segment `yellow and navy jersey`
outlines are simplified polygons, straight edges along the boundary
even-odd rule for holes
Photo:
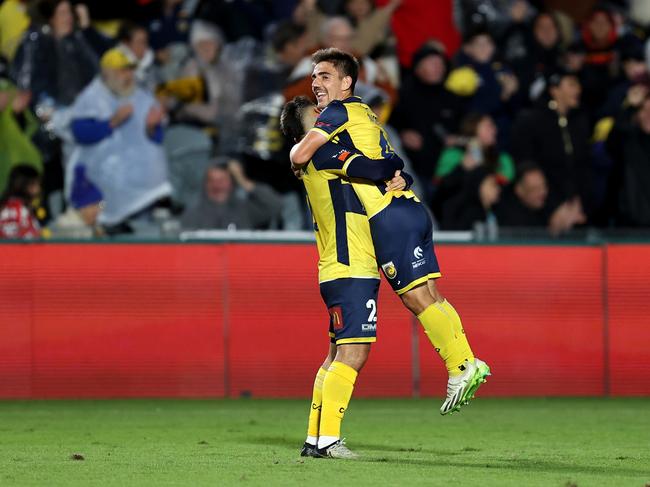
[[[345,175],[345,168],[357,155],[343,149],[335,144],[327,143],[318,150],[310,162],[305,166],[302,178],[307,194],[307,198],[314,222],[314,229],[319,255],[319,283],[344,278],[368,278],[379,279],[379,275],[367,216],[362,205]]]
[[[335,100],[329,103],[319,116],[312,130],[322,134],[332,141],[354,152],[359,152],[368,158],[375,160],[390,157],[394,152],[389,142],[385,131],[378,122],[377,118],[370,108],[357,97],[353,96],[341,101]],[[411,190],[385,192],[385,184],[372,182],[362,179],[354,178],[350,180],[356,194],[363,204],[368,218],[371,218],[388,206],[394,197],[417,198]]]

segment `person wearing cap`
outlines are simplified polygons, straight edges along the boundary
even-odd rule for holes
[[[98,215],[101,211],[103,197],[99,188],[86,177],[86,169],[84,165],[78,165],[75,167],[69,204],[67,210],[57,217],[50,229],[54,238],[86,239],[101,235],[101,229],[97,224]]]
[[[67,167],[66,187],[70,195],[75,165],[82,164],[86,165],[88,178],[96,184],[104,195],[105,207],[98,220],[103,226],[118,227],[127,223],[129,218],[148,209],[162,199],[168,198],[171,194],[171,186],[168,180],[166,159],[161,144],[163,136],[162,126],[164,114],[151,93],[137,87],[135,77],[135,64],[120,48],[112,48],[101,57],[101,73],[78,97],[71,110],[71,128],[76,144]]]
[[[462,98],[448,90],[445,84],[447,80],[448,64],[446,56],[441,46],[434,42],[427,42],[415,52],[412,62],[412,75],[405,80],[400,90],[399,100],[393,112],[389,123],[399,132],[401,142],[413,164],[414,171],[423,185],[423,192],[420,196],[429,201],[433,191],[433,177],[439,155],[446,144],[445,140],[448,136],[457,132],[460,117],[463,113],[464,103]]]
[[[553,211],[564,203],[570,203],[574,222],[584,221],[584,213],[588,212],[592,203],[592,172],[589,141],[592,134],[588,116],[580,107],[581,84],[575,74],[566,71],[558,70],[547,78],[547,96],[531,109],[522,111],[514,122],[511,138],[511,153],[517,162],[534,160],[539,164],[547,180],[549,192],[548,198],[550,210]]]

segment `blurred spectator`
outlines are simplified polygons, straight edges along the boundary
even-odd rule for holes
[[[322,45],[329,47],[337,47],[336,43],[343,42],[348,43],[348,51],[362,57],[371,54],[373,50],[387,40],[390,18],[403,0],[391,0],[385,5],[381,7],[375,7],[373,0],[344,0],[340,14],[347,18],[354,30],[350,31],[346,26],[339,22],[328,29],[325,25],[328,17],[318,8],[316,1],[302,2],[308,7],[307,22],[307,33],[313,45],[320,40]],[[321,36],[321,29],[332,30],[331,34],[326,32],[327,38]]]
[[[162,0],[160,3],[160,10],[154,18],[150,20],[148,27],[149,35],[151,46],[157,55],[171,44],[182,43],[187,43],[190,23],[187,13],[183,8],[183,0]]]
[[[495,60],[495,46],[493,38],[487,31],[477,30],[466,37],[461,50],[456,59],[456,64],[458,68],[451,72],[445,86],[456,94],[469,96],[468,111],[473,112],[488,114],[493,118],[499,129],[499,144],[502,148],[507,146],[512,111],[517,108],[515,96],[519,87],[518,81],[511,71]],[[473,88],[468,85],[468,91],[457,88],[457,83],[465,73],[476,78]]]
[[[585,218],[579,201],[575,198],[562,203],[552,211],[547,202],[548,189],[543,171],[537,166],[531,163],[523,163],[519,168],[515,182],[504,189],[498,203],[495,208],[495,215],[500,227],[517,227],[524,228],[545,227],[551,236],[558,236],[585,222]]]
[[[616,115],[620,110],[630,88],[635,85],[643,85],[650,88],[650,75],[643,50],[642,46],[638,43],[631,43],[622,50],[621,57],[624,78],[615,85],[612,89],[608,91],[606,100],[603,106],[599,110],[597,118],[612,116]]]
[[[508,227],[544,227],[548,225],[549,214],[546,205],[548,190],[544,173],[538,166],[530,163],[524,163],[519,167],[516,179],[512,184],[505,187],[495,211],[499,226]]]
[[[560,57],[562,40],[560,26],[554,14],[550,12],[540,12],[529,22],[520,21],[514,24],[508,31],[507,36],[520,36],[519,51],[513,48],[508,59],[520,84],[520,90],[527,99],[535,100],[543,93],[543,80],[559,68]]]
[[[269,43],[271,48],[267,57],[263,62],[254,63],[249,66],[246,73],[243,100],[248,101],[273,93],[282,92],[286,85],[297,79],[303,79],[307,73],[311,73],[312,68],[310,59],[306,57],[307,51],[307,41],[306,32],[304,27],[290,20],[286,20],[278,23],[271,29]]]
[[[460,43],[460,36],[453,20],[453,0],[405,0],[394,13],[391,23],[391,26],[397,40],[397,51],[399,63],[402,67],[408,68],[413,58],[413,54],[429,39],[434,38],[438,39],[444,50],[451,55],[455,53]],[[378,5],[386,4],[390,0],[377,0]]]
[[[479,28],[488,30],[495,35],[499,36],[503,34],[511,23],[523,22],[529,19],[530,15],[530,6],[526,0],[455,0],[455,17],[464,35]]]
[[[165,155],[161,147],[163,113],[151,94],[136,86],[134,63],[119,49],[115,48],[106,52],[101,60],[101,74],[80,95],[72,108],[72,121],[71,126],[77,145],[70,162],[68,174],[72,174],[74,166],[79,163],[86,165],[89,179],[99,187],[105,198],[105,208],[100,217],[100,223],[114,227],[118,231],[128,231],[127,219],[142,212],[171,194],[171,187],[168,181]]]
[[[506,152],[499,152],[497,145],[497,128],[490,116],[476,113],[471,113],[464,118],[461,124],[461,139],[465,144],[465,148],[455,147],[449,147],[442,152],[436,168],[435,174],[437,179],[443,178],[460,166],[466,171],[470,171],[479,166],[485,166],[488,171],[495,174],[505,183],[513,180],[515,173],[514,161]]]
[[[86,167],[80,164],[75,167],[70,198],[70,204],[65,212],[58,216],[55,222],[51,225],[50,229],[54,238],[86,239],[101,235],[102,231],[97,225],[97,219],[102,207],[102,195],[100,190],[86,177]]]
[[[193,53],[191,58],[186,62],[182,72],[185,81],[195,83],[198,79],[203,87],[203,96],[195,96],[188,100],[177,105],[174,112],[174,120],[195,124],[203,127],[216,128],[220,143],[225,145],[219,149],[225,152],[232,150],[233,141],[236,137],[235,131],[237,114],[241,107],[244,88],[244,80],[247,68],[258,56],[259,47],[253,39],[242,39],[237,42],[224,45],[223,37],[218,27],[206,21],[197,20],[192,23],[190,41]]]
[[[93,78],[97,71],[97,58],[82,34],[75,29],[72,7],[68,0],[43,0],[38,5],[38,10],[45,21],[44,25],[33,24],[29,31],[19,46],[12,66],[14,78],[19,88],[32,91],[32,102],[36,104],[48,102],[57,105],[70,105],[81,91]]]
[[[97,56],[101,56],[104,52],[112,47],[114,43],[113,39],[102,34],[93,27],[88,7],[82,3],[77,3],[74,7],[74,14],[76,14],[77,25],[84,38],[94,51]]]
[[[581,36],[586,52],[585,65],[581,80],[583,87],[583,103],[592,114],[604,103],[608,92],[618,75],[617,45],[618,35],[614,18],[608,10],[601,8],[596,8],[584,23],[581,32]]]
[[[118,47],[124,51],[132,60],[137,65],[135,74],[136,80],[141,87],[151,91],[155,88],[156,80],[154,79],[153,66],[154,56],[153,51],[149,48],[148,35],[147,30],[143,27],[126,20],[120,27],[117,38],[119,42]]]
[[[486,222],[489,218],[493,218],[492,210],[499,200],[501,190],[496,176],[484,167],[478,167],[461,175],[462,182],[457,193],[444,203],[439,219],[442,230],[472,230],[477,223]]]
[[[198,100],[183,104],[175,111],[175,119],[179,121],[191,122],[204,126],[215,125],[226,83],[224,67],[219,65],[219,58],[224,42],[222,34],[217,27],[204,21],[194,21],[191,29],[190,42],[193,53],[183,68],[182,73],[183,78],[203,79],[205,91],[204,100]]]
[[[34,204],[40,195],[41,190],[40,181],[40,176],[37,170],[27,165],[15,165],[11,171],[6,189],[0,198],[0,238],[11,239],[32,239],[39,238],[41,234],[40,225],[34,213]]]
[[[607,143],[607,148],[615,164],[610,178],[609,197],[609,215],[617,226],[631,227],[650,226],[650,194],[647,190],[650,186],[650,100],[647,87],[643,86],[635,86],[629,90],[625,105],[617,115],[613,130],[610,134]]]
[[[39,124],[37,119],[29,107],[31,97],[29,91],[19,90],[6,79],[6,65],[0,61],[0,193],[4,191],[10,171],[16,164],[26,164],[32,166],[42,175],[43,170],[42,157],[32,140],[38,129]]]
[[[499,152],[496,145],[497,129],[490,116],[479,114],[468,114],[461,124],[461,135],[457,140],[465,146],[461,147],[449,147],[442,152],[436,169],[436,189],[432,205],[433,212],[442,219],[449,218],[449,212],[448,205],[462,205],[465,200],[475,211],[468,209],[463,218],[476,218],[480,214],[476,190],[480,188],[481,181],[477,181],[477,175],[487,174],[495,178],[498,183],[505,183],[512,180],[515,172],[513,161],[507,153]],[[463,208],[456,208],[455,212],[464,212]],[[445,226],[453,225],[446,219]],[[488,187],[485,192],[491,188],[490,184],[486,183]],[[464,194],[462,198],[457,194]],[[466,219],[464,225],[468,225]]]
[[[239,0],[202,0],[196,10],[195,18],[217,25],[222,31],[227,42],[236,42],[244,38],[252,38],[261,40],[267,26],[280,18],[287,10],[281,5],[287,3],[283,1],[261,1]]]
[[[240,163],[231,159],[227,164],[216,163],[206,171],[204,189],[201,199],[198,205],[186,211],[181,218],[181,224],[184,229],[222,229],[235,230],[268,228],[274,218],[279,217],[282,204],[280,196],[267,185],[249,180],[246,176]]]
[[[63,167],[66,159],[60,138],[68,138],[69,113],[68,108],[97,72],[97,57],[81,30],[75,30],[74,15],[70,2],[66,0],[42,0],[37,2],[31,26],[18,48],[12,66],[12,76],[19,90],[31,91],[31,104],[36,114],[44,124],[35,138],[35,143],[42,152],[44,165],[43,186],[44,200],[54,215],[62,205],[61,190],[63,186]]]
[[[30,20],[27,11],[27,0],[5,0],[0,5],[0,55],[9,60],[13,59],[16,50],[24,32],[29,28]]]
[[[590,203],[590,186],[591,172],[589,156],[590,127],[588,117],[580,109],[580,100],[581,86],[576,76],[568,72],[560,71],[550,76],[548,80],[549,101],[544,104],[540,102],[537,106],[520,114],[515,122],[511,139],[512,154],[516,161],[525,161],[534,160],[538,162],[546,177],[549,189],[549,203],[552,209],[577,196],[584,206]]]
[[[444,52],[434,43],[429,42],[422,46],[413,56],[413,74],[405,80],[400,90],[399,100],[389,122],[399,131],[401,141],[406,153],[413,164],[415,173],[424,184],[424,198],[429,201],[433,191],[432,184],[436,163],[448,137],[457,132],[463,109],[463,102],[461,98],[447,90],[444,85],[447,77],[447,62]]]

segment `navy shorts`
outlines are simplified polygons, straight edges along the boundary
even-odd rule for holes
[[[400,197],[393,199],[387,207],[370,219],[370,227],[377,260],[387,280],[397,294],[401,294],[428,280],[437,278],[441,275],[433,244],[433,226],[431,218],[424,205],[412,199]]]
[[[329,334],[332,343],[340,344],[359,343],[371,343],[376,341],[377,311],[377,299],[380,282],[377,278],[364,279],[360,278],[343,278],[325,282],[320,284],[321,295],[327,307],[330,317]]]

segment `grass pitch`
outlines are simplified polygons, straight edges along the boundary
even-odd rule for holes
[[[650,399],[478,399],[458,414],[443,418],[438,414],[439,400],[353,400],[343,428],[350,448],[364,456],[358,461],[303,459],[297,455],[304,438],[308,401],[262,400],[173,401],[169,400],[0,402],[0,485],[97,485],[108,486],[153,485],[297,485],[360,486],[364,485],[493,486],[645,486],[650,483]]]

